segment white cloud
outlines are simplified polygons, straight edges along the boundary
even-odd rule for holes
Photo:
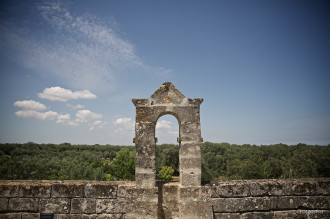
[[[46,99],[53,101],[58,101],[65,102],[72,99],[95,99],[96,97],[96,95],[87,90],[75,91],[73,91],[56,86],[56,87],[45,88],[42,93],[39,93],[38,96],[39,98]]]
[[[152,67],[144,64],[136,54],[134,47],[131,43],[124,39],[114,22],[110,18],[102,19],[98,19],[94,16],[89,14],[77,15],[62,6],[60,1],[53,2],[41,2],[37,8],[34,18],[26,18],[31,20],[24,21],[24,25],[18,23],[23,21],[14,20],[14,22],[0,22],[0,42],[1,46],[6,46],[9,50],[13,59],[24,67],[32,70],[41,74],[50,74],[59,78],[70,86],[79,89],[83,88],[90,89],[111,88],[115,86],[116,78],[124,73],[129,72],[133,74],[138,70],[145,73],[155,73],[159,75],[167,74],[170,70],[162,67]],[[28,23],[32,23],[32,19],[38,19],[38,23],[33,26]]]
[[[107,123],[105,122],[100,121],[102,120],[98,120],[96,121],[90,126],[89,130],[94,131],[92,130],[99,129],[100,129],[104,127]]]
[[[172,135],[179,135],[178,130],[177,130],[173,127],[172,126],[172,122],[167,120],[159,120],[156,125],[156,131],[157,135],[163,136]]]
[[[171,122],[166,120],[160,120],[162,121],[158,121],[156,125],[156,128],[163,129],[169,129],[173,128],[171,126]]]
[[[27,118],[41,120],[55,120],[57,118],[58,114],[57,112],[51,111],[43,112],[39,112],[31,110],[25,110],[21,111],[18,111],[14,114],[16,114],[16,116],[23,118]]]
[[[85,108],[85,106],[80,104],[77,105],[72,108],[77,109],[81,109]]]
[[[70,104],[66,104],[67,107],[74,109],[81,109],[85,108],[85,106],[80,104],[75,105],[75,106]]]
[[[95,113],[89,110],[79,110],[76,114],[76,122],[83,123],[89,123],[93,121],[94,120],[95,120],[99,119],[103,117],[101,114]]]
[[[45,110],[47,107],[43,104],[39,102],[32,100],[25,100],[21,101],[16,101],[14,104],[14,106],[22,108],[24,110],[41,111]]]
[[[79,123],[76,122],[71,120],[71,118],[70,114],[62,114],[57,116],[57,121],[55,122],[63,125],[67,125],[73,127],[79,126]]]
[[[120,118],[116,119],[113,123],[116,127],[119,127],[116,130],[116,132],[131,131],[135,130],[134,129],[135,122],[130,118]]]

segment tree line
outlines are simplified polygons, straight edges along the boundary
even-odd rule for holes
[[[55,180],[100,180],[104,181],[135,180],[135,146],[89,145],[73,145],[69,143],[57,144],[38,144],[30,142],[24,144],[0,144],[0,179],[16,180],[29,179],[40,180],[44,179]],[[330,145],[326,146],[299,144],[290,146],[283,144],[257,146],[248,144],[240,145],[225,143],[216,143],[206,142],[201,144],[202,162],[202,182],[208,182],[215,180],[240,179],[297,178],[330,177]],[[162,179],[170,179],[164,175],[164,170],[175,175],[179,175],[179,145],[164,144],[156,146],[156,169]]]

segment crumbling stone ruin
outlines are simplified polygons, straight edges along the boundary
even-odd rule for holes
[[[136,109],[136,134],[134,140],[136,147],[136,182],[59,181],[20,181],[0,180],[0,219],[45,219],[49,218],[60,219],[161,219],[216,219],[228,218],[232,219],[259,218],[330,218],[330,178],[308,179],[262,180],[238,180],[214,182],[201,186],[201,159],[200,142],[202,141],[200,123],[200,105],[204,99],[188,99],[170,83],[166,82],[148,99],[132,99]],[[155,175],[155,147],[157,140],[155,136],[155,126],[158,118],[166,114],[170,114],[176,117],[179,123],[180,169],[180,183],[156,184]]]
[[[162,115],[170,114],[177,118],[179,125],[179,134],[178,141],[180,148],[179,156],[180,166],[180,185],[185,186],[199,186],[201,183],[201,158],[200,143],[202,140],[201,136],[200,115],[200,105],[204,99],[193,99],[187,98],[169,82],[166,82],[147,99],[131,99],[136,107],[136,123],[135,127],[136,137],[133,139],[136,146],[136,182],[138,186],[155,187],[156,168],[155,161],[155,152],[157,139],[155,137],[155,130],[157,121]]]

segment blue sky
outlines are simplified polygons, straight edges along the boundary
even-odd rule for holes
[[[22,143],[30,141],[41,143],[102,144],[133,145],[135,112],[131,98],[148,98],[163,82],[170,81],[188,98],[204,98],[201,108],[201,118],[202,136],[205,141],[241,144],[271,144],[278,143],[295,144],[300,143],[326,145],[330,143],[330,1],[175,1],[128,0],[92,1],[13,1],[0,2],[0,54],[1,86],[0,143],[15,142]],[[156,133],[160,143],[175,143],[178,132],[178,124],[173,116],[163,116],[158,122]]]

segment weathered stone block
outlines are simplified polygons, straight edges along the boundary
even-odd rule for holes
[[[127,189],[127,202],[126,209],[127,213],[124,218],[157,218],[158,206],[158,188],[156,187],[151,188],[145,187],[144,188],[138,187],[131,187]]]
[[[126,191],[128,186],[124,185],[118,185],[117,192],[117,198],[125,198],[127,196]]]
[[[276,196],[290,195],[292,191],[292,182],[288,180],[268,180],[269,190],[269,195]]]
[[[214,215],[214,219],[240,219],[240,214],[238,213],[215,213]]]
[[[306,196],[280,196],[278,197],[274,197],[273,196],[272,201],[275,207],[276,205],[276,209],[281,210],[288,210],[293,209],[304,208],[302,209],[309,207],[311,203],[308,203],[308,197]]]
[[[125,217],[125,215],[123,214],[93,214],[95,215],[90,215],[90,219],[124,219]]]
[[[21,219],[21,213],[9,213],[1,214],[0,212],[0,219]]]
[[[199,156],[201,152],[200,149],[200,143],[199,141],[196,143],[185,143],[181,142],[180,149],[180,156],[186,157],[193,156]]]
[[[9,203],[8,208],[9,211],[22,211],[37,212],[39,209],[39,199],[35,198],[11,198],[13,199],[9,199]]]
[[[256,181],[258,182],[253,182],[248,184],[249,189],[250,193],[249,195],[252,196],[265,196],[270,195],[270,186],[269,182],[265,181]]]
[[[316,185],[315,180],[293,180],[292,186],[292,190],[291,195],[315,195],[316,193]]]
[[[40,213],[22,213],[22,219],[39,219],[40,217]]]
[[[199,200],[201,197],[202,191],[202,187],[200,186],[188,186],[186,187],[180,187],[179,192],[180,195],[180,199],[192,199]]]
[[[149,219],[153,219],[157,218],[158,212],[158,206],[157,202],[136,202],[133,204],[132,202],[131,205],[127,205],[127,212],[125,215],[125,219],[145,219],[143,218]]]
[[[0,211],[7,211],[8,207],[8,202],[9,202],[7,198],[0,198]]]
[[[189,169],[194,169],[194,168],[198,169],[198,172],[201,168],[201,158],[199,157],[182,157],[181,155],[180,160],[180,170],[186,171],[184,170]]]
[[[50,197],[51,186],[50,183],[39,183],[31,182],[21,183],[19,194],[20,197]]]
[[[68,214],[54,214],[54,219],[69,219],[70,217],[70,215]]]
[[[201,175],[200,168],[193,168],[195,169],[190,169],[180,170],[180,184],[183,186],[196,186],[200,185],[201,179]]]
[[[307,201],[307,207],[311,209],[330,209],[330,196],[308,196]]]
[[[163,201],[163,205],[169,206],[168,207],[169,209],[173,209],[173,211],[177,211],[178,210],[179,194],[179,184],[175,184],[173,183],[171,184],[164,184],[163,187],[163,195],[162,193]]]
[[[179,205],[180,207],[180,218],[184,219],[201,218],[212,218],[213,213],[212,211],[212,207],[208,205],[204,202],[191,199],[186,199],[188,200],[181,201]]]
[[[116,198],[118,186],[117,185],[113,185],[109,183],[101,182],[90,182],[92,183],[87,183],[85,187],[85,197],[90,198]]]
[[[96,202],[96,213],[113,213],[111,214],[118,213],[126,213],[126,199],[120,198],[116,198],[118,199],[97,199]]]
[[[158,188],[156,187],[151,188],[145,187],[131,187],[127,189],[127,198],[128,202],[136,201],[151,202],[158,202]]]
[[[267,211],[272,209],[273,207],[271,200],[269,197],[246,197],[242,198],[222,198],[216,199],[211,201],[211,205],[213,206],[214,212],[224,213],[229,212],[237,212],[258,211]]]
[[[17,197],[19,192],[19,187],[20,183],[14,182],[10,182],[11,181],[7,182],[1,182],[0,185],[0,197]]]
[[[64,183],[53,184],[52,189],[52,197],[84,197],[84,195],[85,183],[73,182],[62,182]]]
[[[96,211],[96,203],[95,199],[87,198],[73,198],[71,201],[71,213],[75,214],[76,213],[95,213]]]
[[[330,210],[307,210],[308,219],[313,219],[326,218],[330,218]]]
[[[70,219],[88,219],[91,217],[89,215],[85,214],[71,214],[70,217]]]
[[[139,185],[144,185],[142,186],[151,188],[155,187],[156,183],[156,178],[155,180],[156,174],[154,174],[140,173],[136,172],[135,175],[136,184]]]
[[[322,180],[318,180],[316,186],[316,188],[317,192],[316,190],[317,195],[330,195],[330,179],[320,179]]]
[[[245,197],[250,195],[250,187],[243,181],[238,181],[234,180],[232,181],[220,182],[214,183],[211,187],[211,198],[230,197]]]
[[[136,154],[136,167],[140,168],[141,169],[145,169],[152,170],[155,174],[155,155],[153,154],[138,154],[138,151]]]
[[[65,214],[69,213],[70,202],[68,198],[52,198],[50,199],[41,199],[40,202],[40,212],[43,213],[48,213],[61,214]]]
[[[308,212],[305,210],[290,210],[286,211],[275,211],[274,214],[274,218],[285,219],[289,218],[306,219],[308,218]]]
[[[243,219],[273,219],[274,217],[274,213],[272,212],[246,212],[248,213],[243,213],[240,218]]]

